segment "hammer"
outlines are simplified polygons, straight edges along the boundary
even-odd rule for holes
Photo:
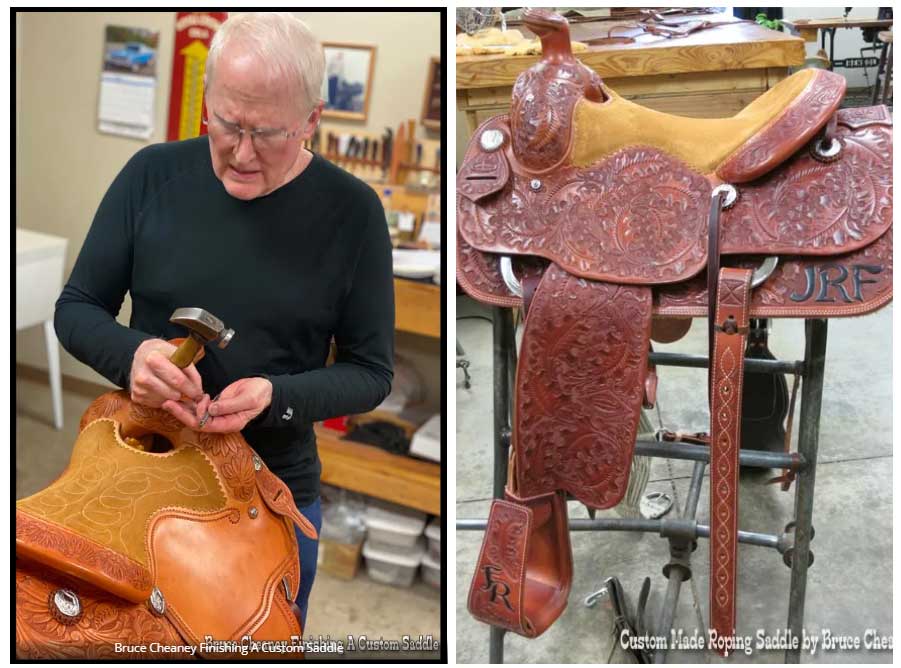
[[[177,368],[185,368],[191,364],[199,350],[207,343],[216,343],[220,349],[224,349],[230,342],[234,335],[234,330],[226,327],[222,321],[204,309],[192,307],[176,309],[170,318],[170,322],[184,326],[188,329],[189,334],[169,359]]]
[[[219,348],[225,348],[234,336],[234,330],[226,327],[222,321],[204,309],[191,307],[176,309],[170,318],[170,322],[185,326],[188,330],[188,335],[170,357],[170,361],[179,368],[184,369],[193,362],[199,350],[208,343],[217,343]],[[130,418],[127,412],[120,416],[120,432],[127,443],[142,450],[150,450],[152,445],[137,440],[147,434],[147,429]]]

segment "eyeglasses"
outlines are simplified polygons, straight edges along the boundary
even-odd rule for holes
[[[284,147],[289,139],[295,137],[300,133],[300,129],[290,133],[284,128],[258,128],[246,129],[237,124],[225,120],[213,112],[212,121],[204,116],[201,120],[211,136],[218,141],[224,142],[233,147],[239,145],[245,133],[249,134],[255,151],[260,152],[276,151]]]

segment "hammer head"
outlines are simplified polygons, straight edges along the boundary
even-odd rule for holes
[[[227,328],[222,321],[204,309],[193,307],[189,308],[180,308],[174,311],[169,321],[186,327],[193,336],[200,339],[205,344],[217,341],[220,348],[225,348],[234,335],[234,330]]]

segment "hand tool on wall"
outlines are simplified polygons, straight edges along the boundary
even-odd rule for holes
[[[393,132],[390,128],[386,128],[386,132],[383,136],[382,165],[382,179],[387,181],[388,175],[388,171],[391,165],[393,146]]]
[[[365,179],[369,177],[370,173],[370,168],[366,161],[368,160],[369,156],[370,139],[366,136],[362,141],[362,147],[358,158],[360,161],[360,170],[358,176]]]
[[[371,160],[370,177],[375,180],[380,180],[380,177],[378,161],[379,141],[374,139],[373,138],[371,146],[371,155],[367,157]]]

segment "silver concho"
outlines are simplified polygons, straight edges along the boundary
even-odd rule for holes
[[[248,514],[251,519],[256,519],[258,516],[259,512],[257,508],[253,506],[251,506],[248,511]]]
[[[76,593],[68,589],[57,589],[51,596],[52,605],[55,618],[62,623],[67,624],[74,624],[79,620],[82,614],[82,607],[80,601]]]
[[[722,208],[726,210],[730,209],[736,202],[738,198],[738,192],[734,185],[726,183],[724,183],[715,187],[710,195],[714,197],[721,192],[725,193],[725,197],[722,202]]]
[[[252,458],[254,469],[256,471],[261,471],[263,463],[261,459],[258,455],[254,454]]]
[[[542,182],[538,179],[532,179],[530,182],[530,187],[533,191],[537,191],[541,189],[542,185]]]
[[[504,135],[500,130],[494,129],[488,129],[483,132],[480,137],[480,144],[483,150],[487,152],[494,152],[502,146],[504,141]]]
[[[158,615],[161,616],[165,614],[166,606],[165,599],[161,591],[156,587],[154,587],[151,593],[149,601],[150,606],[153,612]]]

